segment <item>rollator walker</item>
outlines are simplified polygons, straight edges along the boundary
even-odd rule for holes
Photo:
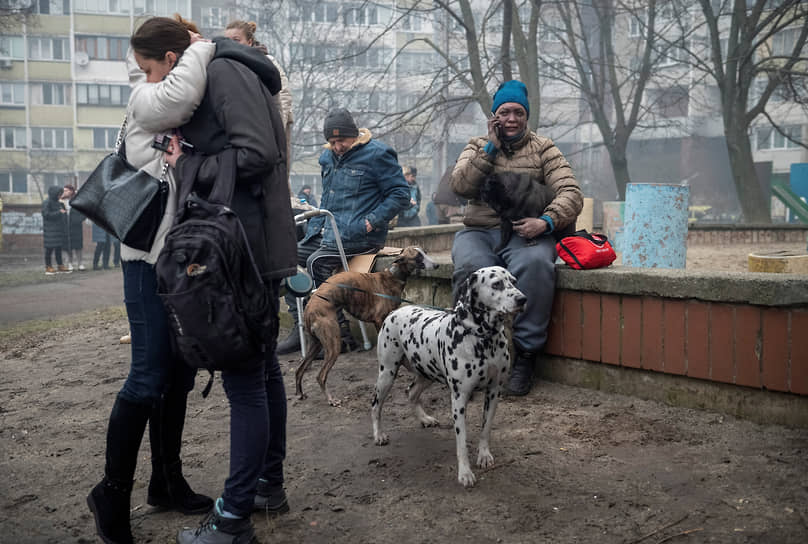
[[[306,357],[306,343],[303,320],[303,301],[314,289],[314,283],[308,272],[298,267],[298,274],[284,279],[283,286],[295,296],[298,315],[298,330],[301,348],[301,356]],[[349,267],[336,220],[330,211],[319,208],[314,208],[294,216],[295,224],[302,225],[311,218],[323,215],[328,217],[332,226],[343,269],[348,272]],[[363,347],[365,351],[370,350],[372,346],[366,331],[366,324],[358,320],[363,339]]]

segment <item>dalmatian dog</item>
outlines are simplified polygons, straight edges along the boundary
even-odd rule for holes
[[[493,457],[489,449],[489,439],[500,391],[508,377],[511,359],[510,340],[512,317],[524,309],[527,297],[515,287],[516,278],[503,267],[495,266],[480,269],[469,276],[462,288],[456,304],[452,311],[435,310],[413,305],[397,309],[388,315],[378,336],[377,348],[379,372],[371,408],[374,443],[381,446],[390,441],[381,428],[381,410],[402,363],[416,377],[408,392],[408,398],[416,416],[424,427],[437,426],[439,421],[426,413],[420,399],[422,393],[431,382],[445,383],[450,389],[458,465],[458,481],[465,487],[473,486],[477,480],[470,467],[466,442],[466,406],[473,391],[485,389],[482,428],[479,441],[477,465],[484,469],[493,465]]]

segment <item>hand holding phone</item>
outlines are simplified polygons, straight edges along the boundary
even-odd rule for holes
[[[498,116],[492,113],[488,120],[488,138],[491,143],[497,148],[501,148],[501,138],[502,130],[500,122]]]

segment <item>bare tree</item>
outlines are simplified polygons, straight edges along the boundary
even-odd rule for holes
[[[35,14],[35,0],[2,0],[0,3],[0,34],[7,34],[15,29],[19,28],[20,24],[29,21]]]
[[[660,21],[658,1],[635,2],[616,0],[594,0],[588,1],[560,0],[547,3],[551,15],[544,15],[542,23],[562,44],[564,53],[556,58],[543,57],[540,62],[553,77],[562,80],[579,91],[588,108],[592,121],[597,127],[608,154],[620,198],[625,198],[626,185],[631,182],[627,153],[629,142],[636,129],[666,126],[672,122],[658,114],[658,106],[648,94],[649,86],[662,91],[676,79],[658,68],[673,55],[687,29],[681,22],[684,11],[678,1],[665,2],[668,16]]]
[[[732,174],[745,222],[771,222],[770,204],[756,174],[749,135],[752,124],[758,116],[765,116],[777,127],[767,108],[771,97],[777,92],[784,92],[793,102],[805,104],[807,79],[805,46],[808,35],[808,3],[800,0],[723,0],[719,2],[708,0],[698,0],[704,21],[706,47],[692,50],[690,57],[695,67],[710,75],[716,82],[721,103],[721,113]]]

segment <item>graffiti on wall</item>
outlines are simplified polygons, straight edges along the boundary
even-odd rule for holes
[[[2,219],[2,231],[4,235],[13,234],[42,234],[43,230],[42,213],[34,213],[30,215],[21,212],[11,211],[3,211],[1,215]]]

